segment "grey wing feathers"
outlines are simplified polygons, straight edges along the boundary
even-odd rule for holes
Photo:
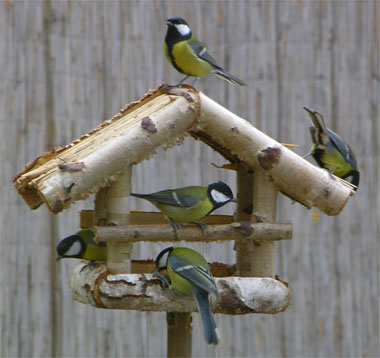
[[[217,69],[222,69],[218,64],[217,66],[216,60],[208,53],[207,48],[202,42],[197,42],[199,41],[190,43],[190,45],[194,53],[199,57],[210,64]]]
[[[136,197],[160,204],[188,208],[193,206],[198,203],[198,199],[191,197],[182,195],[178,195],[174,190],[166,190],[150,194],[140,194],[132,193],[129,195]]]
[[[209,271],[199,266],[195,266],[182,261],[175,257],[171,257],[171,265],[174,271],[179,275],[191,282],[195,286],[201,289],[214,296],[218,297],[218,291],[214,280]]]
[[[195,42],[190,43],[190,45],[193,51],[198,57],[212,65],[214,69],[214,73],[222,78],[227,81],[233,84],[237,84],[242,86],[246,86],[246,82],[245,84],[242,80],[224,70],[222,67],[217,64],[215,59],[211,56],[207,50],[207,47],[202,43],[197,41]]]
[[[340,136],[328,128],[327,130],[330,139],[332,143],[341,154],[347,162],[351,164],[351,165],[355,170],[357,168],[357,164],[356,159],[351,148],[346,144]]]

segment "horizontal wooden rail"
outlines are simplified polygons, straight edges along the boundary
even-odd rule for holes
[[[235,240],[258,240],[267,241],[290,240],[292,237],[292,224],[252,223],[233,223],[225,225],[208,225],[202,229],[195,225],[186,225],[179,229],[175,232],[170,225],[136,225],[114,226],[96,226],[94,229],[96,234],[95,239],[98,242],[105,242],[109,240],[117,240],[127,242],[138,242],[142,241],[149,242],[171,242],[180,240],[194,242],[209,242]]]
[[[110,274],[107,270],[106,265],[93,263],[85,265],[81,264],[76,267],[71,278],[71,287],[73,291],[74,299],[80,302],[103,308],[148,311],[189,312],[197,311],[194,299],[177,295],[169,289],[162,289],[160,281],[149,274]],[[213,303],[213,310],[217,313],[230,314],[234,315],[238,314],[261,313],[274,314],[284,311],[290,302],[290,294],[287,285],[279,280],[270,278],[233,277],[215,278],[220,297],[219,301]]]

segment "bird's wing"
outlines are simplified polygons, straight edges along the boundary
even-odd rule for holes
[[[207,188],[194,186],[192,187],[186,187],[178,189],[160,191],[155,193],[149,194],[135,194],[131,193],[131,195],[137,197],[145,199],[153,202],[158,204],[167,205],[185,208],[189,208],[194,206],[207,196]]]
[[[357,168],[357,164],[355,156],[352,150],[348,144],[346,144],[340,136],[331,130],[327,128],[327,130],[330,140],[333,145],[341,154],[346,161],[355,169]]]
[[[217,297],[218,291],[214,279],[208,270],[200,266],[191,264],[185,260],[181,259],[176,256],[170,256],[170,264],[173,270],[179,275],[190,282],[195,286]]]
[[[209,53],[205,44],[199,41],[195,38],[194,38],[189,41],[189,44],[192,50],[198,57],[212,65],[214,68],[219,69],[223,69],[218,65],[217,65],[216,61]]]

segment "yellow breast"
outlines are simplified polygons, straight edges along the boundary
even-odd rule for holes
[[[175,44],[172,51],[175,63],[178,68],[185,74],[196,77],[205,77],[209,75],[213,67],[207,62],[203,60],[196,56],[191,48],[186,41],[182,41]]]

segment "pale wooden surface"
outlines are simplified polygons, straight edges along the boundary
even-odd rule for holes
[[[92,305],[102,308],[129,310],[179,312],[192,312],[197,311],[197,305],[192,297],[177,295],[172,291],[162,288],[162,283],[150,273],[137,274],[133,273],[110,274],[106,264],[93,263],[77,265],[70,279],[70,283],[75,301]],[[247,314],[255,312],[259,313],[272,314],[282,312],[288,307],[290,300],[290,291],[286,283],[269,277],[219,277],[214,279],[219,295],[217,302],[214,302],[213,307],[216,313],[236,315]]]
[[[0,105],[0,197],[1,201],[0,280],[0,356],[133,357],[166,356],[165,314],[130,313],[99,310],[72,302],[68,282],[74,262],[56,263],[53,256],[56,240],[77,230],[79,223],[79,209],[92,207],[92,200],[76,205],[58,216],[53,216],[44,208],[31,212],[17,195],[9,180],[30,160],[52,146],[67,143],[119,110],[124,104],[141,96],[146,90],[164,81],[174,83],[181,78],[165,61],[160,50],[165,30],[164,20],[169,16],[181,15],[188,19],[202,39],[208,43],[215,57],[235,74],[249,83],[249,89],[233,87],[216,78],[201,81],[196,85],[208,95],[242,117],[248,117],[265,132],[281,142],[301,144],[297,152],[303,154],[309,150],[308,119],[302,108],[306,105],[321,111],[332,128],[338,131],[353,147],[362,171],[362,180],[359,192],[338,218],[322,216],[319,224],[313,223],[310,211],[284,198],[280,199],[278,222],[294,222],[294,240],[279,244],[276,272],[289,281],[293,290],[293,303],[287,312],[278,316],[215,317],[223,338],[218,347],[207,347],[203,339],[198,315],[194,315],[193,356],[273,357],[277,356],[300,357],[375,357],[379,351],[379,239],[380,235],[379,216],[380,137],[379,116],[380,90],[380,5],[378,1],[307,1],[169,2],[153,1],[74,2],[44,1],[9,1],[0,3]],[[179,185],[204,184],[216,179],[227,180],[235,189],[235,173],[212,168],[211,162],[223,163],[222,159],[204,146],[187,139],[183,146],[157,155],[134,170],[132,190],[146,192]],[[231,244],[197,246],[212,261],[222,260],[231,263],[234,256]],[[142,245],[135,247],[134,256],[153,257],[164,245]],[[131,208],[152,210],[147,203],[130,199]],[[232,204],[225,210],[232,212]]]

